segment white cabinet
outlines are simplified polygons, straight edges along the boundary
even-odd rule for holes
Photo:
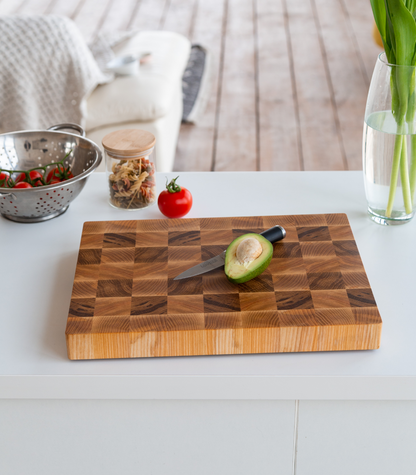
[[[291,401],[203,401],[91,400],[1,400],[0,405],[0,474],[5,475],[112,475],[117,474],[134,475],[292,475],[292,459],[295,403]]]
[[[300,401],[299,406],[299,414],[297,452],[297,466],[296,475],[371,475],[416,474],[416,401]]]

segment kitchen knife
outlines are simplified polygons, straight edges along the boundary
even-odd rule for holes
[[[224,251],[216,256],[204,262],[192,267],[175,277],[173,280],[179,280],[188,278],[206,273],[211,271],[217,268],[224,266],[225,261],[225,257],[226,251]],[[277,225],[261,233],[260,234],[272,243],[282,240],[286,235],[286,230],[281,226]]]

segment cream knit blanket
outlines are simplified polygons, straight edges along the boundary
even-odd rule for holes
[[[98,84],[107,82],[113,78],[101,71],[92,53],[75,24],[68,17],[52,16],[0,16],[0,133],[26,129],[45,129],[56,123],[71,122],[85,126],[86,116],[86,100]]]

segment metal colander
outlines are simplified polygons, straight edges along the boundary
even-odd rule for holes
[[[0,187],[0,214],[6,218],[14,221],[27,223],[44,221],[59,216],[67,210],[71,201],[77,197],[84,187],[88,177],[99,165],[102,159],[102,153],[98,146],[86,138],[84,130],[76,124],[61,124],[50,127],[47,131],[26,131],[14,132],[0,135],[0,168],[14,170],[26,170],[62,160],[72,149],[72,151],[65,161],[65,166],[69,166],[75,178],[53,185],[42,186],[26,189],[15,189]],[[57,132],[63,129],[70,129],[75,130],[81,135],[65,132]],[[47,167],[47,173],[54,168],[53,164]]]

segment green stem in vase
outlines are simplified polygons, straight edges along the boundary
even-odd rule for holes
[[[410,192],[412,201],[412,205],[414,201],[414,197],[416,186],[416,135],[411,135],[411,160],[409,177],[410,185]]]
[[[406,135],[402,135],[402,145],[400,163],[400,172],[402,188],[403,199],[405,207],[406,214],[412,214],[412,200],[410,190],[409,173],[408,169],[407,156],[407,144]]]
[[[410,203],[413,212],[414,195],[416,186],[416,143],[415,126],[416,104],[416,80],[415,71],[413,70],[411,75],[410,82],[410,93],[408,103],[408,108],[406,118],[408,133],[410,136],[410,167],[409,176],[410,198]]]
[[[393,162],[390,180],[390,184],[388,201],[386,211],[386,217],[391,217],[391,215],[393,208],[396,191],[399,172],[401,158],[401,154],[403,141],[403,135],[396,135],[393,158]]]

